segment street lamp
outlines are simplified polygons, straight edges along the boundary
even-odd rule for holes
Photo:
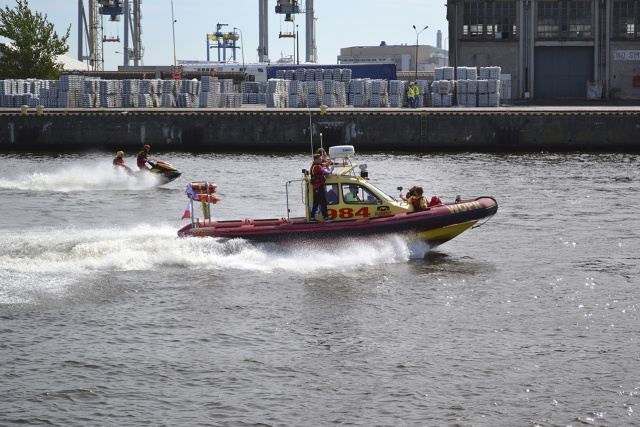
[[[175,23],[177,22],[174,18],[173,0],[171,0],[172,18],[173,41],[174,64],[172,65],[176,66],[176,56],[175,37]]]
[[[245,65],[244,54],[243,41],[243,37],[242,30],[236,27],[233,27],[234,31],[239,31],[240,33],[241,49],[243,69],[243,81],[245,80],[246,74]]]
[[[415,72],[415,80],[417,80],[418,74],[418,46],[419,46],[418,42],[418,38],[419,34],[428,28],[428,26],[425,26],[422,30],[418,31],[415,25],[413,25],[413,29],[415,30],[416,34],[416,45]]]

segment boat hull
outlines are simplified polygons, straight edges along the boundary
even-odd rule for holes
[[[329,240],[390,234],[401,234],[413,239],[424,240],[431,247],[435,247],[453,238],[482,221],[486,221],[497,212],[498,205],[495,199],[490,197],[482,197],[452,205],[443,205],[424,211],[348,221],[341,221],[309,223],[305,218],[250,220],[218,221],[195,222],[184,227],[177,232],[180,237],[199,237],[242,238],[250,241],[283,243],[313,240]]]

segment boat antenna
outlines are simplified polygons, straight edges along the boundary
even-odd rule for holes
[[[314,152],[313,147],[312,125],[312,119],[311,110],[309,106],[308,108],[309,118],[310,126],[309,130],[311,131],[309,132],[310,138],[310,142],[311,154],[313,157]]]

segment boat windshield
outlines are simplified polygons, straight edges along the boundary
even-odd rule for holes
[[[371,188],[376,191],[379,196],[384,199],[388,202],[394,202],[395,200],[394,198],[388,195],[383,191],[378,188],[374,185],[369,182],[367,182],[367,185]]]

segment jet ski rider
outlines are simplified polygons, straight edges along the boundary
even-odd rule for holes
[[[148,153],[150,149],[150,145],[144,145],[141,150],[137,155],[137,165],[140,171],[141,170],[150,170],[146,166],[148,163],[151,168],[153,166],[152,165],[148,159]]]
[[[131,172],[131,169],[127,166],[126,165],[123,157],[124,155],[123,151],[118,151],[116,154],[116,158],[114,158],[113,163],[114,168],[119,167],[123,167],[127,172]]]

